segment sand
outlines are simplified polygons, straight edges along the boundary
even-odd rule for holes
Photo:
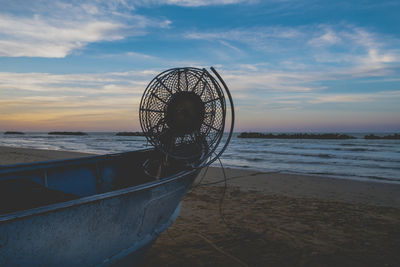
[[[184,199],[180,217],[157,241],[144,259],[143,266],[398,266],[400,261],[400,185],[372,182],[363,182],[284,173],[265,173],[249,170],[225,169],[228,179],[226,188],[220,181],[223,177],[221,168],[210,168],[202,181],[202,185],[194,186]],[[74,152],[50,151],[0,147],[0,165],[75,157],[88,155]],[[201,174],[196,182],[201,179]]]

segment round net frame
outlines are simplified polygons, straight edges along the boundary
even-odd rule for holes
[[[209,158],[216,149],[223,135],[225,124],[226,105],[223,90],[217,81],[206,69],[192,68],[187,67],[185,68],[175,68],[164,71],[155,77],[148,85],[142,97],[140,105],[139,116],[141,127],[149,142],[168,156],[178,159],[186,160],[205,159]],[[195,123],[196,127],[188,127],[189,131],[179,131],[168,122],[168,107],[176,96],[184,94],[194,96],[201,101],[202,110],[201,114],[196,117],[199,121]]]

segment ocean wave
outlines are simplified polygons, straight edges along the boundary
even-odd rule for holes
[[[328,154],[318,154],[317,157],[324,158],[332,158],[335,156]]]
[[[399,182],[400,184],[400,180],[399,178],[395,178],[383,177],[371,175],[353,175],[345,173],[339,172],[335,173],[329,172],[313,172],[309,174],[327,176],[346,177],[351,177],[359,179],[377,180],[382,181]]]
[[[363,148],[353,148],[349,150],[352,151],[361,152],[368,151],[376,151],[378,150],[374,150]]]
[[[308,153],[299,153],[280,151],[275,151],[268,150],[264,151],[259,151],[256,153],[262,153],[266,155],[270,154],[277,155],[295,156],[306,157],[324,158],[329,159],[336,159],[353,160],[357,161],[361,160],[365,161],[369,160],[370,161],[389,162],[400,163],[400,159],[384,158],[383,157],[379,158],[375,156],[353,155],[345,155],[341,154],[341,155],[328,154],[318,153],[320,154]],[[254,153],[254,150],[251,152]]]
[[[356,146],[372,147],[385,148],[392,148],[393,146],[393,144],[391,143],[367,143],[368,141],[364,142],[350,143],[343,143],[338,145],[342,146],[346,146],[344,147],[351,146],[349,147]]]

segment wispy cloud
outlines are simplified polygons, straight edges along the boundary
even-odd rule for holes
[[[207,32],[196,31],[184,33],[184,37],[188,39],[197,40],[225,42],[230,41],[247,45],[247,46],[256,50],[267,51],[281,51],[280,47],[282,48],[284,43],[297,39],[298,40],[303,38],[303,32],[299,29],[291,27],[275,26],[270,26],[268,27],[256,27],[244,29],[242,28],[220,31],[216,30]]]
[[[342,40],[342,38],[336,33],[331,29],[327,28],[326,27],[325,32],[320,33],[319,35],[309,40],[309,44],[313,46],[318,46],[316,47],[323,46],[332,45],[340,43]]]
[[[91,93],[102,92],[115,92],[119,93],[128,91],[131,93],[135,92],[139,87],[145,85],[152,77],[157,72],[149,70],[143,70],[145,71],[125,72],[118,72],[95,74],[62,74],[38,73],[14,73],[0,72],[0,93],[3,93],[3,97],[8,97],[4,94],[4,90],[14,90],[14,92],[21,90],[37,92],[53,92],[56,94],[70,92],[76,92],[83,95],[87,95]],[[58,91],[59,87],[62,89]]]
[[[138,108],[141,96],[148,83],[160,70],[149,70],[139,71],[115,72],[96,74],[67,74],[31,73],[0,73],[0,126],[5,127],[24,130],[62,129],[93,130],[139,129],[137,117]],[[310,73],[265,72],[264,65],[249,66],[244,70],[234,70],[218,69],[232,90],[238,112],[238,126],[247,127],[248,123],[258,121],[258,125],[273,123],[277,125],[295,125],[296,121],[292,117],[304,119],[308,116],[316,116],[312,111],[314,106],[333,104],[351,104],[368,113],[374,105],[387,107],[390,111],[400,100],[400,90],[382,91],[367,93],[325,93],[323,88],[316,81],[325,77]],[[321,110],[316,113],[332,116]],[[336,116],[339,111],[335,111]]]
[[[64,57],[72,51],[84,47],[87,43],[103,40],[109,41],[121,39],[125,36],[120,31],[124,26],[121,24],[113,22],[99,21],[72,22],[60,23],[55,24],[50,21],[38,17],[28,18],[21,18],[6,16],[0,17],[0,31],[3,36],[3,40],[0,40],[0,56],[4,56],[19,57],[23,56],[34,57],[53,57],[57,58]]]
[[[400,40],[390,36],[384,36],[366,29],[347,24],[331,25],[325,24],[321,25],[307,25],[291,27],[274,26],[264,27],[255,27],[247,29],[236,29],[220,31],[216,30],[206,32],[196,31],[184,33],[184,37],[193,40],[197,40],[224,46],[234,44],[237,50],[246,50],[247,54],[258,53],[258,63],[269,63],[275,70],[283,70],[288,71],[296,66],[297,70],[301,69],[310,72],[317,72],[319,76],[342,77],[368,77],[388,75],[395,66],[400,67]],[[229,53],[229,50],[224,50],[224,53]],[[232,50],[232,57],[234,57],[233,52],[238,52]]]
[[[254,3],[259,1],[257,0],[205,0],[148,0],[146,1],[135,1],[137,5],[152,5],[156,4],[161,5],[173,5],[187,7],[197,7],[201,6],[220,5],[228,5],[242,3]]]
[[[136,13],[136,6],[173,5],[189,7],[194,7],[214,5],[226,5],[247,2],[243,0],[159,0],[143,1],[139,0],[133,1],[126,0],[98,1],[84,1],[76,0],[70,1],[56,0],[54,1],[10,1],[3,3],[0,13],[0,57],[35,57],[62,58],[76,50],[82,49],[90,43],[104,41],[113,41],[123,39],[129,36],[145,35],[148,28],[168,28],[172,22],[166,18],[158,19]]]
[[[234,91],[241,91],[249,93],[252,92],[264,93],[273,92],[307,92],[320,89],[316,86],[312,87],[306,84],[315,80],[317,78],[311,74],[313,73],[299,73],[279,71],[268,69],[256,69],[256,70],[249,68],[251,70],[238,70],[224,71],[224,79],[228,80],[231,86]]]
[[[342,94],[311,94],[308,98],[307,102],[313,104],[336,103],[355,103],[374,102],[382,100],[391,100],[396,99],[400,100],[400,90],[393,91],[381,91],[374,93]]]
[[[27,2],[25,6],[21,5],[18,13],[12,12],[13,4],[6,4],[4,8],[0,13],[0,56],[15,57],[48,57],[61,58],[66,56],[75,50],[83,48],[90,43],[102,41],[113,41],[122,39],[128,36],[145,35],[148,27],[157,27],[162,28],[169,27],[171,21],[164,19],[160,20],[126,12],[132,8],[124,1],[111,1],[107,4],[93,1],[88,3],[77,1],[71,3],[64,1],[43,1],[31,4]]]

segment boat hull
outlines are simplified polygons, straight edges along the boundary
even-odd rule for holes
[[[190,171],[167,179],[97,195],[87,197],[3,216],[0,221],[0,266],[30,266],[34,265],[47,266],[106,266],[118,263],[128,263],[133,266],[163,231],[175,220],[179,213],[180,203],[199,171]]]

